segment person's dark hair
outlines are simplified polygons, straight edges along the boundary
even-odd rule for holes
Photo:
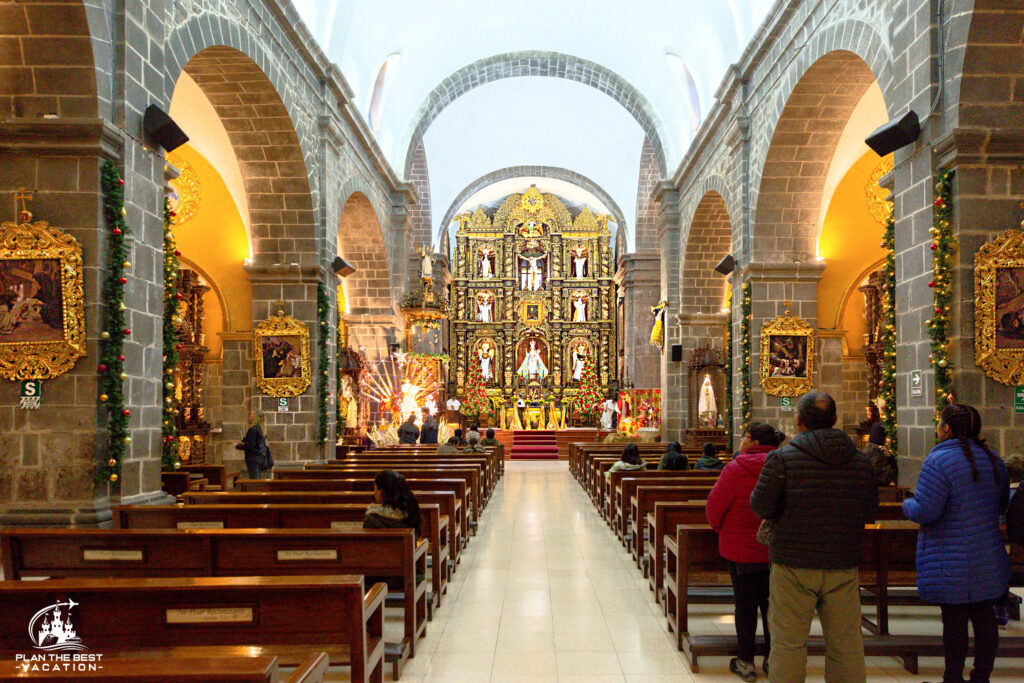
[[[644,463],[640,456],[639,450],[636,444],[631,443],[626,445],[620,457],[620,460],[629,464],[636,465],[640,465]]]
[[[459,438],[457,436],[453,436],[449,438],[447,442],[449,445],[458,446],[459,442]]]
[[[486,433],[486,438],[492,439],[495,438],[495,432],[493,428],[489,428]]]
[[[812,391],[805,394],[797,401],[797,413],[800,423],[808,430],[824,429],[833,427],[837,420],[837,414],[835,401],[829,394],[819,391]]]
[[[761,445],[778,446],[786,439],[786,435],[781,431],[766,423],[758,422],[751,422],[744,433]]]
[[[664,461],[665,465],[665,469],[672,470],[685,470],[689,469],[689,465],[688,458],[682,452],[682,448],[680,443],[675,441],[668,444]]]
[[[417,538],[422,534],[422,519],[419,506],[415,496],[409,487],[404,476],[392,470],[382,470],[374,477],[375,487],[382,492],[382,503],[403,511],[407,521],[415,531]]]
[[[454,430],[454,437],[460,440],[463,434],[463,430],[460,428],[458,428]]]
[[[479,431],[479,427],[477,424],[473,424],[470,431]]]
[[[979,476],[969,441],[972,441],[982,449],[988,456],[992,465],[994,478],[999,482],[999,471],[997,465],[998,458],[988,447],[985,439],[980,436],[981,426],[981,416],[975,408],[966,404],[951,404],[944,408],[941,415],[941,423],[946,425],[951,431],[951,438],[956,438],[960,443],[963,454],[970,464],[973,480],[977,482]]]
[[[702,449],[703,457],[713,458],[717,458],[717,447],[712,442],[707,442],[702,445]]]
[[[468,442],[469,447],[470,446],[476,446],[478,445],[480,440],[478,436],[471,436]]]

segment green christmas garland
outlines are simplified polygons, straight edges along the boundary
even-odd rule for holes
[[[749,281],[744,283],[742,288],[741,349],[742,362],[741,371],[741,406],[743,418],[743,424],[747,425],[752,419],[751,386],[751,362],[752,356],[751,323],[752,307],[751,290],[753,290]]]
[[[942,172],[935,188],[935,197],[933,209],[933,224],[929,231],[932,237],[933,267],[933,278],[928,285],[933,289],[934,303],[934,315],[928,322],[931,350],[930,360],[934,370],[936,421],[945,405],[953,400],[953,366],[949,352],[950,340],[949,335],[951,306],[953,299],[953,272],[952,263],[956,248],[956,243],[952,223],[954,207],[952,182],[954,174],[952,170]]]
[[[162,325],[163,349],[163,383],[162,392],[163,398],[161,434],[162,438],[162,468],[165,472],[180,468],[176,438],[176,417],[179,411],[179,406],[175,394],[175,370],[179,361],[179,344],[176,334],[179,302],[182,298],[177,286],[180,253],[177,249],[171,225],[174,212],[170,210],[169,203],[165,200],[163,216],[164,296],[164,311]]]
[[[897,432],[896,375],[896,321],[895,298],[896,283],[895,272],[895,228],[894,209],[890,208],[889,215],[885,225],[882,245],[885,251],[885,263],[883,267],[882,302],[882,330],[883,354],[881,372],[882,378],[879,396],[884,403],[885,408],[881,416],[882,423],[886,433],[891,454],[896,457],[898,450]]]
[[[732,372],[733,368],[732,349],[732,290],[730,289],[727,296],[726,307],[728,318],[725,328],[724,341],[724,352],[726,387],[725,426],[727,443],[732,447],[733,429],[733,379]]]
[[[124,272],[132,266],[129,261],[131,232],[125,222],[126,212],[124,206],[124,182],[113,163],[106,160],[102,165],[101,184],[104,195],[104,213],[110,232],[106,239],[108,259],[101,291],[102,300],[105,305],[105,319],[101,336],[101,356],[97,369],[101,394],[99,400],[108,413],[108,442],[106,458],[96,469],[97,481],[116,482],[120,476],[123,457],[131,440],[128,431],[130,410],[125,407],[123,385],[127,375],[124,371],[124,339],[132,333],[126,325],[124,295],[127,279]]]
[[[317,315],[319,328],[318,341],[318,365],[320,370],[317,390],[319,410],[318,433],[318,438],[322,443],[326,443],[328,439],[328,419],[330,398],[329,389],[329,358],[328,349],[330,302],[328,298],[326,287],[321,283],[317,284]]]

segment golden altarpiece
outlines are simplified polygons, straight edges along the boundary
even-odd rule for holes
[[[588,207],[571,210],[556,195],[542,194],[533,185],[526,193],[507,196],[490,215],[482,207],[456,218],[460,221],[452,264],[453,276],[450,325],[451,377],[459,394],[474,364],[478,363],[496,413],[520,399],[531,404],[570,403],[576,395],[588,356],[594,363],[598,384],[612,394],[617,378],[617,359],[615,353],[615,286],[612,280],[614,266],[607,215],[593,213]]]

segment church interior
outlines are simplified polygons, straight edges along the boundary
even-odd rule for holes
[[[0,668],[0,680],[207,681],[575,681],[1024,680],[1024,552],[1010,516],[1024,458],[1024,2],[1000,0],[573,0],[511,3],[308,0],[0,0]],[[875,474],[873,511],[862,522],[840,493],[818,515],[853,518],[853,546],[864,543],[851,588],[860,629],[844,638],[863,672],[838,675],[834,620],[812,607],[801,643],[807,673],[783,659],[787,640],[764,603],[755,659],[743,654],[739,577],[758,568],[775,593],[791,499],[778,520],[761,515],[749,489],[735,499],[755,525],[761,561],[728,558],[712,500],[751,449],[763,448],[751,486],[824,427]],[[1000,594],[961,600],[930,599],[924,551],[936,528],[988,495]],[[985,672],[990,627],[972,622],[972,664],[953,654],[951,605],[965,603],[998,620],[998,656]],[[949,482],[933,519],[917,518],[935,477]],[[980,553],[962,549],[972,577],[985,575]],[[832,415],[825,427],[811,425],[812,408]],[[687,472],[662,467],[674,450]]]

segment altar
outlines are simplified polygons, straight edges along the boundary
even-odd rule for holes
[[[586,206],[570,208],[562,199],[531,186],[525,193],[508,195],[495,210],[483,206],[460,216],[452,265],[449,392],[463,396],[477,392],[480,383],[492,405],[492,414],[505,414],[499,425],[504,428],[556,429],[571,421],[573,401],[579,391],[586,366],[592,362],[597,382],[611,396],[616,395],[617,361],[615,350],[615,291],[608,216],[594,213]],[[513,411],[508,408],[521,399],[531,405]],[[552,407],[559,417],[552,421]]]

